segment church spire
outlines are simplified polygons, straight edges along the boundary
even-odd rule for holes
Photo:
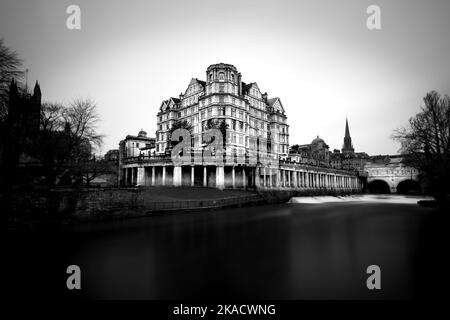
[[[342,150],[342,153],[354,153],[354,149],[352,144],[352,140],[350,135],[348,123],[348,119],[346,117],[346,124],[345,133],[344,142]]]
[[[350,137],[348,122],[348,120],[346,117],[346,124],[345,133],[345,137]]]

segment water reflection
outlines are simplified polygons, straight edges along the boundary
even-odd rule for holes
[[[311,299],[411,298],[417,295],[417,278],[422,276],[418,261],[422,256],[418,250],[427,250],[422,241],[424,235],[423,224],[433,216],[433,210],[410,204],[350,202],[352,203],[293,204],[275,205],[191,213],[168,214],[147,218],[67,226],[59,230],[13,235],[9,238],[16,243],[8,253],[17,265],[9,271],[12,277],[20,278],[22,266],[37,258],[42,261],[41,272],[45,274],[50,296],[64,292],[64,268],[69,264],[79,264],[83,273],[83,289],[80,296],[91,298],[152,299],[202,298]],[[377,293],[366,289],[366,267],[372,264],[380,265],[382,272],[382,290]],[[24,281],[15,280],[14,285],[18,292]],[[27,241],[32,236],[34,241]]]

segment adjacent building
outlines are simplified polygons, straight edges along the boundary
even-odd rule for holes
[[[355,152],[352,142],[348,123],[348,119],[346,119],[345,132],[343,146],[340,152],[336,148],[330,156],[330,163],[333,168],[337,168],[347,170],[359,172],[361,175],[364,168],[364,166],[369,157],[367,153],[363,152]]]
[[[147,132],[141,129],[136,136],[132,135],[127,135],[124,140],[120,141],[119,146],[119,156],[124,158],[155,155],[155,138],[151,137],[147,137]]]

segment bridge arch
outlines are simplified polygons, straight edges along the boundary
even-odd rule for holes
[[[389,194],[390,192],[390,188],[389,183],[384,180],[380,179],[376,179],[371,181],[370,181],[367,186],[367,191],[368,189],[369,193],[380,194]]]
[[[415,180],[410,179],[406,179],[399,182],[396,187],[396,190],[398,194],[418,194],[422,193],[422,189],[420,183]]]

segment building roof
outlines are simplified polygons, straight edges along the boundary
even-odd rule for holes
[[[133,140],[147,141],[149,142],[154,141],[157,139],[153,137],[146,137],[130,135],[127,135],[125,139],[126,140]]]
[[[311,144],[313,144],[324,143],[325,145],[325,141],[317,135],[317,136],[316,138],[312,140]]]

